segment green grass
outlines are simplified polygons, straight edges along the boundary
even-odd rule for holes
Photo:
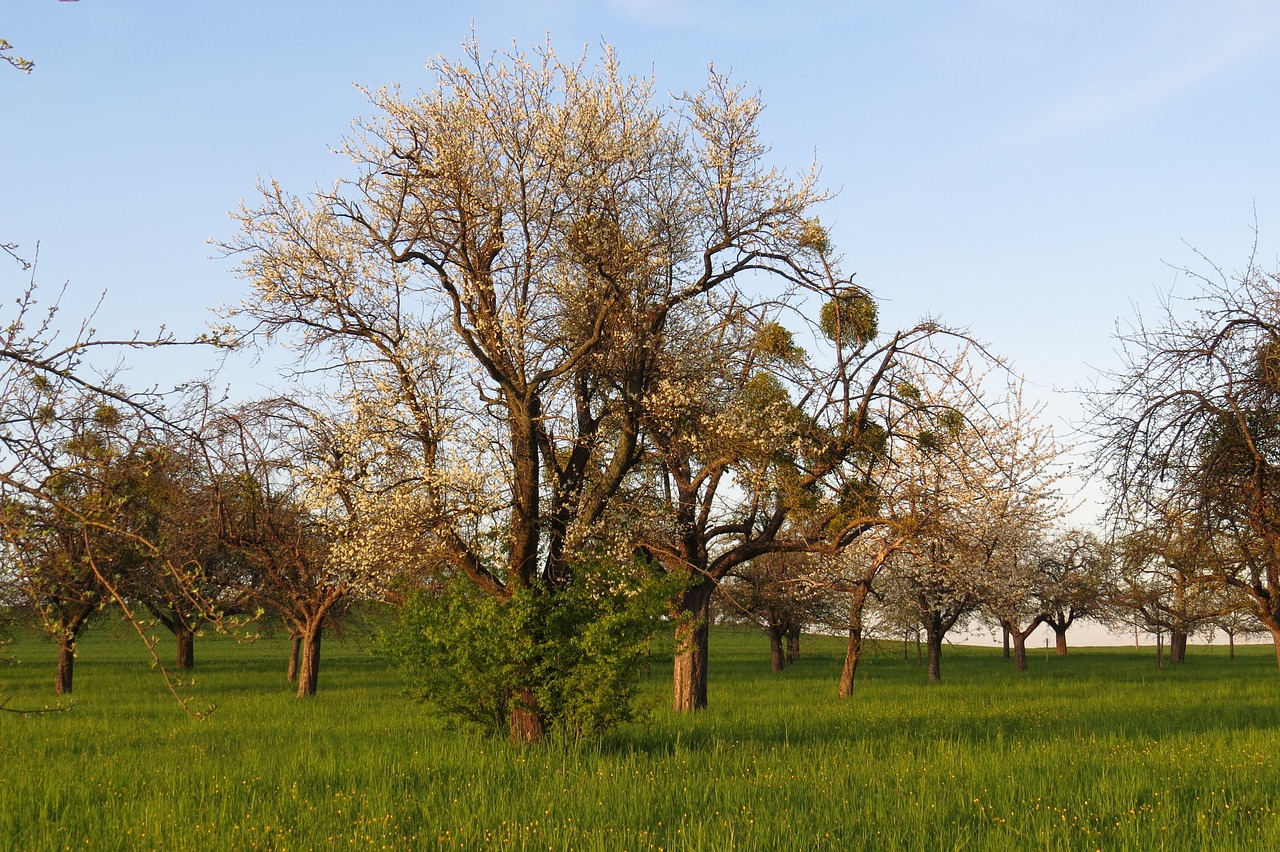
[[[540,849],[1260,849],[1280,838],[1280,681],[1270,647],[1251,647],[1229,662],[1223,649],[1191,648],[1186,665],[1157,671],[1150,651],[1081,649],[1062,659],[1033,655],[1030,671],[1018,677],[996,651],[947,647],[941,685],[924,684],[923,671],[892,647],[866,661],[854,700],[841,703],[834,694],[842,646],[840,640],[806,637],[803,659],[780,675],[770,673],[764,635],[728,630],[712,632],[711,708],[688,718],[668,711],[670,661],[657,654],[642,696],[648,717],[599,744],[521,748],[446,726],[400,694],[400,682],[365,642],[325,640],[319,697],[298,702],[282,676],[287,647],[278,639],[243,646],[221,637],[197,641],[197,697],[219,706],[206,722],[190,721],[174,706],[136,641],[106,629],[81,642],[73,710],[28,718],[0,712],[0,837],[13,849],[491,848]],[[51,701],[53,647],[26,638],[7,651],[22,662],[0,669],[0,691],[19,707]]]

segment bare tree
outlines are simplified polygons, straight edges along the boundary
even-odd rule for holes
[[[1061,532],[1043,544],[1038,555],[1039,567],[1045,579],[1038,592],[1041,610],[1046,614],[1044,621],[1054,631],[1056,652],[1060,656],[1067,655],[1067,631],[1080,619],[1102,619],[1106,613],[1106,596],[1110,583],[1111,562],[1108,551],[1095,535],[1085,530],[1072,528]]]
[[[1239,557],[1221,566],[1220,581],[1242,591],[1252,601],[1254,613],[1272,635],[1280,665],[1280,460],[1280,299],[1280,277],[1262,270],[1251,256],[1243,271],[1231,275],[1211,265],[1207,273],[1181,270],[1199,291],[1188,299],[1166,300],[1154,324],[1139,318],[1132,329],[1120,334],[1124,366],[1093,394],[1093,422],[1100,439],[1100,456],[1116,492],[1117,517],[1142,519],[1148,515],[1195,515],[1200,529],[1233,531],[1241,544]]]

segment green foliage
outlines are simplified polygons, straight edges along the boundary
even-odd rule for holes
[[[742,393],[742,405],[747,411],[762,414],[773,409],[789,409],[793,407],[791,399],[782,383],[773,375],[765,372],[757,372],[749,378],[744,385]]]
[[[464,578],[455,578],[438,588],[412,593],[393,624],[384,632],[383,645],[412,684],[412,692],[452,719],[461,719],[496,733],[505,733],[515,701],[533,701],[550,730],[574,739],[596,739],[631,717],[639,667],[650,640],[683,580],[662,575],[618,581],[617,575],[589,566],[578,569],[570,586],[553,590],[542,585],[520,590],[504,601],[485,594]]]
[[[848,288],[823,305],[820,316],[820,326],[826,337],[834,342],[853,343],[860,346],[874,338],[878,331],[878,308],[869,293],[857,288]]]
[[[904,381],[900,381],[896,386],[895,390],[898,397],[907,402],[918,402],[922,399],[921,391],[912,383]]]
[[[786,362],[797,362],[804,358],[804,350],[795,344],[793,334],[778,322],[765,322],[760,325],[756,332],[752,345],[756,356],[769,361]]]
[[[831,245],[830,237],[827,231],[816,218],[803,220],[798,238],[798,244],[801,248],[810,250],[824,255],[830,251]]]
[[[954,408],[945,408],[936,415],[936,421],[940,429],[952,439],[958,438],[965,423],[965,418],[962,412]]]
[[[842,487],[838,497],[838,508],[827,525],[827,534],[833,537],[839,537],[851,523],[873,516],[879,511],[881,502],[881,493],[875,484],[861,479],[851,479]]]

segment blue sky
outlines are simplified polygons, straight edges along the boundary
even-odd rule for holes
[[[1089,382],[1096,366],[1114,366],[1113,326],[1175,283],[1173,266],[1198,264],[1192,245],[1229,271],[1247,262],[1256,207],[1261,260],[1272,268],[1280,242],[1280,110],[1280,5],[1269,1],[907,0],[876,2],[657,0],[443,3],[424,0],[162,2],[158,0],[9,0],[0,16],[0,35],[38,64],[30,76],[0,66],[0,241],[41,246],[39,277],[47,291],[69,280],[68,312],[83,313],[106,291],[97,326],[108,334],[165,324],[183,334],[199,333],[217,303],[236,301],[244,289],[207,241],[231,235],[229,213],[267,176],[300,193],[348,172],[345,161],[329,152],[368,106],[354,84],[429,87],[423,60],[436,53],[454,56],[472,27],[486,49],[552,40],[563,56],[609,41],[630,73],[655,76],[661,90],[698,88],[711,62],[763,93],[766,135],[778,163],[799,170],[816,157],[836,197],[822,214],[850,270],[881,299],[885,325],[907,325],[926,314],[969,329],[1014,363],[1063,433],[1080,408],[1070,389]],[[196,361],[168,360],[134,368],[135,383],[171,382],[200,369]],[[226,375],[243,396],[274,380],[271,368],[237,366]],[[9,299],[28,279],[0,257],[0,294]]]

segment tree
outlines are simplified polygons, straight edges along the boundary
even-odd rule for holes
[[[1235,659],[1235,646],[1237,637],[1265,634],[1266,630],[1254,614],[1248,596],[1233,587],[1225,586],[1220,590],[1218,614],[1211,619],[1211,629],[1220,629],[1228,636],[1229,659]]]
[[[377,442],[363,442],[359,432],[288,400],[277,399],[248,404],[211,421],[205,443],[211,490],[209,510],[216,516],[222,558],[232,570],[226,580],[236,583],[240,599],[278,614],[295,636],[294,653],[298,698],[314,696],[318,688],[322,637],[354,601],[383,598],[398,565],[418,557],[422,548],[402,523],[365,521],[365,512],[378,497],[369,493],[385,485],[383,461]]]
[[[140,483],[148,476],[149,459],[139,450],[137,432],[131,432],[119,410],[89,398],[80,400],[80,406],[57,414],[64,428],[58,441],[33,441],[25,444],[29,454],[22,462],[27,476],[38,479],[47,501],[13,498],[3,505],[6,554],[19,571],[17,583],[45,629],[59,644],[55,694],[68,694],[72,691],[76,642],[95,615],[117,596],[121,581],[144,557],[145,541],[131,526],[131,507]]]
[[[1173,516],[1195,515],[1200,529],[1229,532],[1240,544],[1240,558],[1223,563],[1219,581],[1242,591],[1252,602],[1254,612],[1271,634],[1280,666],[1280,467],[1280,369],[1280,285],[1276,274],[1263,271],[1252,256],[1241,274],[1229,274],[1215,267],[1207,274],[1181,270],[1200,290],[1187,300],[1166,300],[1155,325],[1138,318],[1133,328],[1120,336],[1124,366],[1109,377],[1110,385],[1093,393],[1093,423],[1099,437],[1099,457],[1113,484],[1119,517],[1143,516],[1152,511]]]
[[[438,571],[460,575],[502,604],[526,594],[556,596],[574,584],[575,565],[607,555],[621,573],[631,572],[633,554],[606,525],[642,452],[641,414],[654,400],[655,361],[692,330],[680,317],[761,272],[789,280],[804,276],[806,214],[820,198],[809,175],[795,182],[765,165],[757,133],[760,104],[714,71],[705,91],[660,104],[649,81],[623,77],[610,49],[596,68],[561,62],[548,44],[534,53],[483,56],[472,41],[463,61],[432,60],[436,88],[409,99],[393,88],[370,94],[380,117],[360,122],[347,150],[362,174],[304,202],[269,184],[258,207],[241,212],[242,233],[226,247],[239,254],[254,295],[235,312],[247,330],[287,338],[342,398],[366,435],[396,449],[403,471],[385,504],[409,498],[424,511],[415,521]],[[509,731],[516,741],[538,741],[548,730],[529,667],[512,669]]]
[[[1004,395],[979,407],[946,405],[934,409],[937,427],[917,431],[912,462],[903,491],[901,515],[914,519],[911,540],[892,557],[894,591],[916,602],[925,633],[929,659],[928,678],[939,681],[942,644],[946,634],[983,605],[1009,628],[1019,669],[1025,668],[1025,639],[1044,616],[1034,610],[1035,565],[1028,558],[1032,541],[1059,513],[1055,492],[1057,448],[1050,431],[1036,421],[1035,410],[1024,407],[1020,388],[1015,382]],[[978,382],[965,381],[961,386],[976,387]]]
[[[120,588],[125,597],[140,604],[175,638],[175,669],[190,670],[195,666],[194,642],[198,630],[207,623],[225,630],[244,620],[252,592],[245,565],[227,545],[219,523],[218,491],[205,460],[205,447],[199,437],[159,431],[139,451],[147,463],[146,476],[139,481],[131,501],[124,509],[130,529],[151,546],[141,559],[122,579]]]
[[[730,620],[747,622],[761,626],[770,637],[771,667],[774,672],[781,672],[798,655],[798,637],[805,627],[828,622],[830,618],[831,598],[805,579],[813,571],[809,554],[781,552],[764,554],[737,568],[720,586],[718,594],[726,601],[726,612]]]
[[[1111,605],[1126,617],[1131,616],[1157,637],[1158,659],[1163,663],[1163,638],[1168,633],[1171,662],[1184,663],[1188,638],[1219,616],[1222,605],[1219,580],[1222,555],[1212,532],[1196,525],[1194,517],[1151,513],[1140,522],[1134,522],[1127,533],[1117,540],[1118,575],[1111,596]]]
[[[838,278],[827,259],[828,241],[819,223],[809,222],[805,238],[826,281],[810,282],[824,299],[818,319],[807,330],[832,350],[813,357],[795,345],[793,335],[769,314],[739,313],[702,325],[714,330],[663,389],[669,403],[659,416],[645,421],[645,433],[652,446],[653,493],[662,495],[643,528],[642,546],[670,572],[686,577],[690,583],[672,609],[683,616],[677,629],[673,703],[678,713],[696,710],[707,705],[707,627],[710,598],[721,578],[766,553],[812,553],[833,556],[884,521],[876,481],[896,407],[910,409],[918,400],[900,398],[899,389],[912,387],[902,377],[938,361],[937,340],[960,337],[932,322],[881,336],[874,301],[866,291]]]
[[[1073,528],[1062,532],[1045,543],[1039,551],[1039,567],[1046,580],[1039,589],[1040,607],[1045,615],[1044,622],[1054,630],[1057,656],[1067,655],[1066,633],[1076,621],[1085,618],[1100,618],[1105,615],[1106,595],[1111,579],[1109,554],[1097,537],[1088,531]]]

